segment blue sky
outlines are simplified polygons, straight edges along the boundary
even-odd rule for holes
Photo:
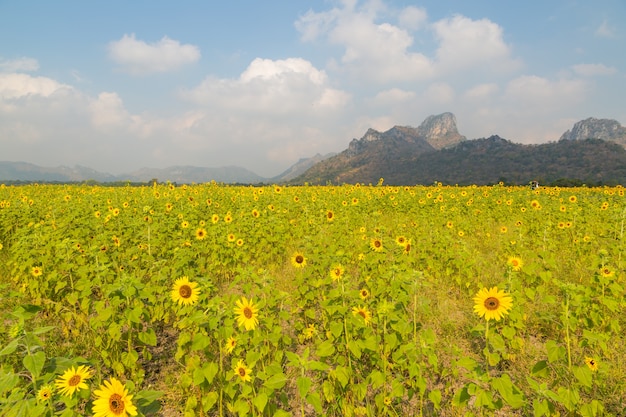
[[[382,132],[396,125],[418,126],[427,116],[449,111],[456,115],[459,131],[469,139],[497,134],[519,144],[555,141],[576,122],[587,117],[610,118],[626,124],[626,4],[623,0],[495,2],[491,0],[459,1],[346,0],[342,1],[115,1],[109,2],[0,0],[0,160],[30,162],[45,166],[80,165],[119,175],[143,167],[161,168],[174,165],[219,166],[240,165],[268,178],[278,174],[301,158],[344,150],[352,138],[360,138],[370,126]]]

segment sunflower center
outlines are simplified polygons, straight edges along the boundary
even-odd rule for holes
[[[179,289],[179,294],[182,298],[186,299],[191,297],[192,293],[192,290],[190,286],[188,285],[182,285]]]
[[[300,264],[303,263],[304,259],[305,258],[301,255],[297,255],[295,259],[296,263]]]
[[[334,272],[336,276],[341,276],[341,269],[337,268]]]
[[[358,314],[365,319],[366,317],[366,315],[364,311],[362,310],[361,310],[357,312],[359,313]]]
[[[497,310],[499,306],[499,300],[495,297],[488,297],[484,302],[484,307],[488,310]]]
[[[240,367],[239,369],[238,367],[238,372],[241,377],[245,377],[246,375],[246,371],[244,367]]]
[[[75,373],[68,381],[68,385],[71,386],[77,386],[81,381],[81,376],[76,374]]]
[[[251,308],[249,307],[245,307],[243,310],[243,315],[247,318],[245,319],[250,319],[253,317],[253,313]]]
[[[377,240],[374,242],[374,246],[376,247],[380,247],[381,246],[381,242]]]
[[[119,394],[115,393],[110,396],[109,401],[109,409],[112,413],[116,415],[120,415],[124,412],[125,408],[125,406],[124,402]]]

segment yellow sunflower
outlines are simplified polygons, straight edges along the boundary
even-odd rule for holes
[[[359,294],[360,298],[364,300],[370,296],[370,293],[368,289],[366,288],[362,288],[361,290],[360,288]]]
[[[196,234],[196,239],[201,240],[203,240],[205,237],[206,239],[207,234],[206,230],[203,228],[198,228],[196,231],[195,236]]]
[[[372,238],[370,242],[370,247],[376,252],[382,252],[383,250],[383,244],[381,239],[377,238]]]
[[[594,372],[598,370],[598,365],[597,361],[593,358],[589,357],[585,357],[585,363],[589,368],[590,370]]]
[[[362,317],[365,323],[365,324],[369,324],[371,321],[371,314],[367,308],[363,307],[353,307],[353,308],[352,312],[355,317],[358,316]]]
[[[83,365],[79,365],[81,366],[68,368],[63,374],[56,379],[55,384],[60,394],[71,397],[76,392],[82,389],[89,389],[85,381],[93,376],[91,369]]]
[[[233,351],[237,344],[237,342],[236,338],[231,336],[226,340],[225,347],[226,352],[230,354]]]
[[[246,366],[242,360],[239,360],[234,370],[234,375],[240,377],[241,381],[246,382],[251,381],[251,376],[252,370]]]
[[[37,391],[37,400],[41,402],[45,402],[51,399],[52,397],[54,388],[51,385],[47,384],[43,386]]]
[[[307,260],[301,252],[296,252],[291,258],[291,262],[294,267],[298,268],[302,268],[307,265]]]
[[[38,277],[42,275],[43,273],[42,268],[38,266],[33,266],[31,270],[31,274],[35,277]]]
[[[404,247],[407,241],[406,237],[401,235],[399,236],[397,236],[395,240],[398,245]]]
[[[340,264],[336,264],[331,267],[329,274],[333,281],[336,281],[341,279],[343,275],[345,270],[343,266]]]
[[[244,296],[241,299],[236,301],[236,306],[234,309],[234,311],[237,316],[237,321],[239,326],[244,326],[246,330],[254,330],[259,323],[258,318],[258,308],[252,301],[252,299],[248,300]]]
[[[123,384],[115,378],[111,378],[110,381],[104,381],[104,385],[100,385],[100,389],[94,390],[96,398],[93,403],[92,411],[95,417],[125,417],[137,415],[137,408],[131,402],[133,396],[128,394],[127,390]]]
[[[180,305],[191,305],[198,301],[201,290],[197,288],[199,283],[194,282],[190,282],[185,275],[174,282],[171,292],[171,296],[172,300]]]
[[[479,291],[474,298],[474,312],[487,320],[495,319],[498,322],[504,315],[508,314],[508,310],[512,307],[512,300],[511,296],[503,291],[499,291],[497,287],[493,287],[488,290],[484,288]]]
[[[507,262],[508,266],[514,271],[519,271],[521,270],[523,266],[523,262],[521,258],[517,257],[513,256],[515,257],[510,257]]]

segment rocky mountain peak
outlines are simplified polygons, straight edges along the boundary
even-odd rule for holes
[[[441,149],[458,143],[466,139],[465,137],[459,134],[456,123],[456,117],[451,112],[447,112],[437,115],[432,115],[426,118],[417,129],[419,135],[432,145],[436,149]]]
[[[624,146],[626,145],[626,127],[623,126],[615,120],[609,119],[599,119],[591,117],[575,123],[573,127],[562,135],[560,140],[579,140],[590,139],[590,138],[616,142]]]

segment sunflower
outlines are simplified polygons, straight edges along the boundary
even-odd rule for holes
[[[294,267],[298,268],[302,268],[307,265],[307,260],[301,252],[296,252],[291,258],[291,262]]]
[[[231,336],[226,340],[225,347],[226,352],[230,354],[233,351],[237,344],[237,342],[236,338]]]
[[[369,297],[370,294],[367,288],[363,288],[359,291],[359,295],[363,300]]]
[[[233,233],[229,233],[227,236],[227,241],[232,243],[236,241],[236,237]]]
[[[330,272],[329,274],[333,281],[336,281],[341,279],[345,271],[344,267],[340,264],[336,264],[331,267]]]
[[[217,214],[213,214],[211,219],[212,223],[216,224],[219,220],[219,216]]]
[[[203,240],[205,237],[206,239],[207,234],[206,230],[203,228],[198,228],[196,231],[195,236],[196,234],[196,239],[201,240]]]
[[[236,306],[234,309],[234,311],[237,316],[237,321],[239,326],[244,326],[246,330],[254,330],[259,323],[258,318],[258,308],[252,301],[252,299],[248,300],[244,296],[241,299],[236,301]]]
[[[303,335],[305,340],[311,339],[314,337],[317,332],[316,327],[315,329],[315,324],[309,324],[303,331]]]
[[[600,273],[602,277],[604,277],[608,278],[613,276],[614,275],[614,271],[609,267],[608,266],[604,266],[600,269]]]
[[[353,308],[352,312],[355,317],[357,316],[361,316],[366,324],[369,324],[371,321],[371,313],[364,307],[353,307]]]
[[[377,238],[372,238],[370,242],[370,247],[376,252],[382,252],[383,250],[383,244],[381,239]]]
[[[34,266],[36,267],[32,267],[31,272],[31,273],[34,277],[38,277],[42,275],[43,273],[42,268],[38,266]]]
[[[191,305],[198,301],[200,290],[196,287],[198,287],[198,283],[194,282],[190,282],[185,275],[174,282],[171,292],[171,296],[172,300],[180,305]]]
[[[507,262],[508,266],[514,271],[520,271],[523,265],[523,262],[521,258],[517,257],[513,256],[515,257],[510,257]]]
[[[404,247],[407,241],[406,237],[401,235],[399,236],[397,236],[395,240],[397,244],[398,245]]]
[[[76,392],[82,389],[88,389],[88,385],[84,381],[92,377],[92,372],[89,367],[82,365],[81,366],[68,368],[63,374],[56,379],[55,384],[60,394],[71,397]]]
[[[326,214],[326,218],[329,222],[334,220],[335,216],[333,211],[332,210],[328,210]]]
[[[499,291],[497,287],[493,287],[488,290],[484,288],[479,291],[474,298],[474,312],[480,316],[484,316],[486,320],[494,319],[498,321],[506,314],[508,314],[508,310],[512,307],[512,300],[511,296],[503,291]]]
[[[234,370],[234,375],[240,377],[241,381],[246,382],[251,381],[251,369],[246,366],[242,360],[239,360]]]
[[[37,400],[41,402],[45,402],[51,399],[52,397],[54,388],[51,385],[47,384],[43,386],[37,391]]]
[[[589,357],[585,357],[585,363],[589,368],[591,371],[595,371],[594,372],[598,370],[598,365],[597,361],[593,358]]]
[[[125,417],[137,415],[137,408],[132,404],[131,400],[133,396],[128,394],[127,390],[123,384],[115,378],[111,378],[110,381],[104,381],[104,385],[100,385],[100,389],[94,390],[96,398],[93,403],[92,411],[95,417]]]

